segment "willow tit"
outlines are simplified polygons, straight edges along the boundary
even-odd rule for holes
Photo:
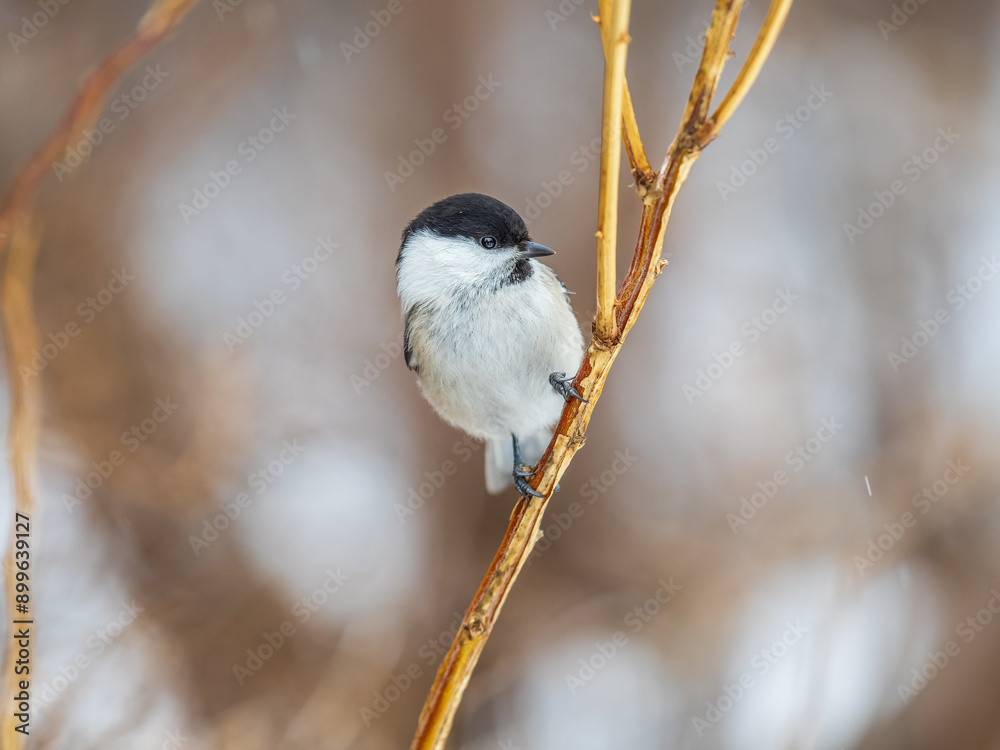
[[[513,480],[521,495],[541,496],[527,484],[528,471],[521,458],[534,465],[544,452],[565,400],[581,396],[571,385],[583,355],[583,339],[565,288],[552,270],[535,259],[554,254],[552,249],[532,242],[522,218],[510,207],[487,195],[468,193],[448,197],[423,210],[404,230],[397,260],[397,288],[404,320],[404,353],[407,366],[416,373],[423,395],[445,421],[486,442],[486,488],[492,493],[499,492]]]

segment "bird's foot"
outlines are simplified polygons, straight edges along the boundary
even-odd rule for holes
[[[553,388],[568,402],[571,396],[582,402],[589,403],[588,399],[584,399],[578,391],[573,387],[572,383],[576,376],[568,376],[563,372],[552,372],[549,377],[549,381]]]
[[[522,464],[517,464],[513,470],[514,484],[521,496],[526,498],[531,497],[542,498],[544,496],[529,485],[527,478],[533,476],[535,472],[530,470]]]
[[[545,496],[538,492],[528,484],[527,478],[533,476],[535,471],[521,462],[519,446],[519,443],[515,435],[512,435],[514,465],[512,475],[514,479],[514,485],[523,498],[534,497],[541,498]]]

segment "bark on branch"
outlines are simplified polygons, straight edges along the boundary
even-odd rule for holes
[[[745,96],[777,38],[792,0],[773,0],[753,50],[731,89],[713,116],[709,112],[729,50],[743,0],[717,0],[702,57],[681,124],[658,173],[644,172],[645,155],[625,81],[625,49],[627,45],[628,0],[600,0],[600,20],[606,62],[602,132],[598,305],[594,334],[574,384],[589,402],[569,401],[564,409],[551,442],[530,484],[544,497],[519,500],[514,510],[505,536],[438,671],[423,708],[410,750],[441,750],[445,745],[458,705],[510,589],[540,535],[541,520],[554,488],[585,441],[587,428],[610,369],[653,284],[666,263],[661,258],[664,232],[677,194],[702,149],[717,136],[719,130]],[[622,130],[626,148],[643,206],[638,237],[631,265],[616,297],[607,299],[608,278],[614,284],[614,257],[611,213],[616,228],[618,159],[602,152],[613,149],[620,156]],[[604,317],[613,311],[613,320]]]
[[[12,408],[9,424],[9,458],[12,468],[16,511],[29,516],[34,505],[34,484],[35,458],[41,419],[41,399],[38,376],[22,377],[22,368],[29,367],[32,354],[39,344],[33,314],[32,290],[39,235],[32,225],[31,214],[38,189],[53,163],[61,158],[83,129],[94,124],[103,109],[105,99],[120,77],[141,57],[165,38],[199,0],[156,0],[143,17],[135,33],[85,78],[75,99],[58,127],[18,172],[0,212],[0,262],[3,266],[1,315]],[[5,562],[5,597],[9,619],[33,619],[33,611],[19,612],[16,608],[16,539],[12,533]],[[18,641],[8,635],[5,655],[3,686],[4,706],[14,705],[15,685],[14,661],[18,659]],[[7,750],[23,748],[24,736],[15,730],[16,723],[11,711],[6,711],[0,725],[0,739]]]

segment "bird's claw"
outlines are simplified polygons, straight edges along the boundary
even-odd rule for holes
[[[565,401],[569,401],[570,397],[576,398],[578,400],[585,403],[590,403],[571,385],[576,376],[568,376],[563,372],[552,372],[549,377],[549,381],[552,386],[559,394],[563,396]]]
[[[541,498],[545,496],[533,488],[528,484],[527,479],[535,474],[535,470],[528,467],[521,462],[519,444],[516,435],[512,435],[512,439],[514,463],[512,475],[514,479],[514,485],[522,497],[526,498],[532,497]]]
[[[540,498],[545,496],[540,493],[530,486],[526,478],[532,476],[535,472],[530,472],[523,469],[516,469],[513,473],[515,486],[523,498],[533,497]]]

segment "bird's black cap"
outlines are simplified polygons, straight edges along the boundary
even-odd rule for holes
[[[478,243],[483,237],[491,236],[497,240],[497,247],[509,247],[531,241],[525,223],[515,210],[497,199],[479,193],[463,193],[448,197],[429,206],[418,214],[403,232],[399,259],[406,242],[413,233],[426,229],[442,236],[470,238]]]

